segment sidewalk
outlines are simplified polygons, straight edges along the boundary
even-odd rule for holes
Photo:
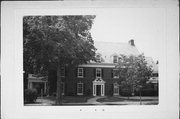
[[[101,102],[97,102],[97,99],[103,98],[107,97],[105,96],[101,97],[103,96],[98,96],[88,99],[86,104],[93,104],[98,105],[103,104]]]

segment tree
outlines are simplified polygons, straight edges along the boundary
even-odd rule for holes
[[[23,19],[23,36],[24,58],[24,70],[27,71],[31,68],[34,73],[47,73],[48,69],[52,64],[56,66],[57,72],[57,104],[61,104],[61,82],[61,75],[60,71],[61,66],[68,65],[76,65],[86,63],[91,60],[95,60],[95,53],[96,49],[95,49],[93,40],[91,36],[90,30],[92,26],[95,15],[80,15],[78,16],[25,16]]]
[[[141,92],[142,87],[146,85],[147,81],[149,80],[152,75],[152,67],[149,65],[147,63],[143,54],[136,56],[131,55],[129,56],[121,55],[118,64],[116,66],[117,70],[118,68],[119,77],[121,80],[121,88],[126,90],[128,94],[128,100],[131,93],[134,93],[134,90],[137,89]]]

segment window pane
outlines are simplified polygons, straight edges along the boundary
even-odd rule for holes
[[[118,88],[115,88],[114,91],[114,93],[118,93]]]
[[[64,93],[64,83],[61,83],[61,92]]]
[[[96,69],[96,77],[101,77],[101,69]]]
[[[119,57],[115,56],[113,58],[113,63],[117,63],[118,62],[118,58]]]
[[[65,68],[63,67],[61,67],[61,72],[60,72],[62,77],[66,76],[65,75]]]
[[[83,68],[78,68],[78,75],[79,77],[83,77]]]
[[[82,73],[82,68],[79,68],[79,72]]]
[[[119,77],[118,70],[117,69],[113,69],[113,78],[118,78]]]
[[[82,87],[82,84],[78,84],[78,87]]]
[[[78,83],[77,86],[77,93],[83,93],[83,83]]]
[[[100,56],[101,55],[97,55],[96,58],[97,62],[100,62],[101,61]]]

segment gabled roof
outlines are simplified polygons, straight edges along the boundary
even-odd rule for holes
[[[121,54],[126,55],[139,55],[139,51],[137,50],[136,46],[134,46],[128,43],[129,42],[125,43],[122,43],[108,42],[95,41],[94,44],[94,45],[97,49],[96,53],[100,53],[101,54],[104,61],[104,63],[112,63],[112,57],[115,55],[120,56]]]

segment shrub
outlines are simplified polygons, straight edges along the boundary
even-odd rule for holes
[[[113,96],[113,90],[110,89],[108,92],[108,96]]]
[[[25,89],[24,94],[24,102],[27,103],[32,103],[36,101],[38,94],[36,89]]]
[[[56,97],[56,92],[54,92],[53,91],[52,96]]]
[[[121,97],[122,96],[131,96],[132,93],[129,91],[124,91],[126,90],[120,92]]]
[[[158,91],[157,91],[153,89],[149,88],[150,89],[144,89],[141,91],[141,95],[144,96],[158,96]],[[139,96],[140,94],[140,92],[138,91],[134,93],[136,94],[134,95]]]

